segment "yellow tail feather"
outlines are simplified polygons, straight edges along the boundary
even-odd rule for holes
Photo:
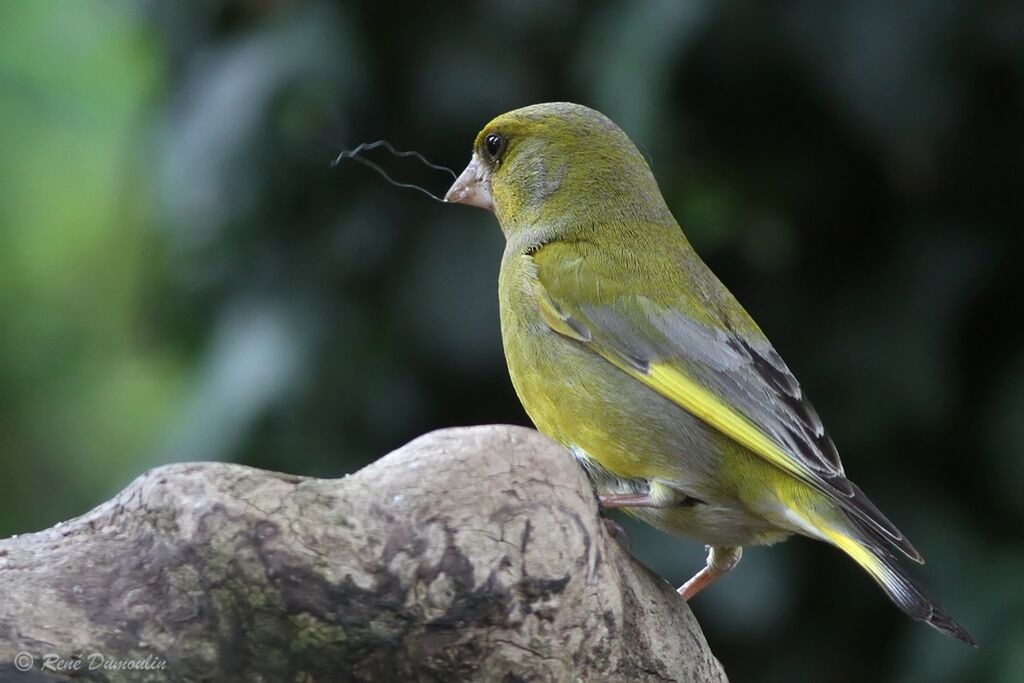
[[[870,546],[853,536],[825,524],[816,519],[814,525],[829,542],[842,550],[870,574],[896,605],[910,617],[927,623],[941,632],[956,638],[972,646],[977,646],[975,639],[957,622],[945,612],[887,552]]]

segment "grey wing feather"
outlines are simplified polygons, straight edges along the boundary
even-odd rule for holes
[[[893,524],[878,510],[858,487],[847,479],[836,448],[813,406],[807,401],[798,382],[766,338],[748,339],[731,329],[722,330],[712,329],[676,310],[661,306],[643,297],[632,297],[629,303],[632,310],[645,310],[648,319],[661,338],[647,339],[637,336],[627,318],[610,306],[584,306],[581,310],[589,324],[596,326],[639,371],[653,363],[668,361],[681,364],[691,378],[699,382],[755,425],[781,449],[811,473],[811,482],[861,522],[860,528],[868,534],[868,539],[891,544],[916,561],[923,561],[919,553]]]

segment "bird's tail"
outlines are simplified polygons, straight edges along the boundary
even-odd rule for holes
[[[928,624],[939,631],[975,647],[977,643],[970,633],[941,608],[897,562],[894,556],[873,544],[860,540],[857,534],[850,534],[822,525],[818,529],[830,542],[848,555],[870,574],[897,606],[910,617]]]

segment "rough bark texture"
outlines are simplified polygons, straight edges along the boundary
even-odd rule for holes
[[[302,478],[226,464],[197,463],[165,466],[146,473],[115,498],[80,518],[50,529],[0,542],[0,679],[24,682],[78,677],[86,680],[337,681],[564,681],[587,680],[725,681],[688,607],[665,582],[633,560],[604,529],[588,482],[566,451],[531,429],[494,426],[440,431],[422,437],[355,474],[336,481]],[[52,666],[79,667],[60,674],[42,668],[47,653]]]

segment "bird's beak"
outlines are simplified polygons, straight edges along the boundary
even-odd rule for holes
[[[479,160],[475,153],[469,164],[456,180],[445,196],[445,201],[449,203],[458,203],[482,208],[491,211],[495,210],[492,197],[488,170]]]

